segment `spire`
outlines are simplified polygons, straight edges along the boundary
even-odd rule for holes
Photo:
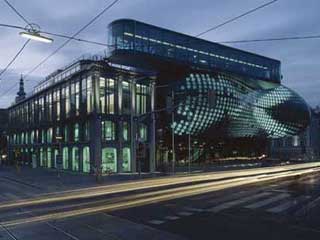
[[[23,100],[24,98],[25,100],[26,94],[24,90],[24,80],[22,74],[20,79],[19,86],[19,91],[17,93],[16,102],[19,102]]]

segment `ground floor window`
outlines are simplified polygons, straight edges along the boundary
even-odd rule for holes
[[[52,162],[51,148],[48,148],[47,151],[47,168],[51,168],[52,167],[51,160]]]
[[[59,151],[60,150],[56,149],[54,151],[54,168],[57,168],[57,157],[59,153]]]
[[[90,148],[88,147],[84,147],[83,150],[83,160],[82,158],[83,164],[83,172],[88,173],[90,172]]]
[[[103,148],[102,151],[102,168],[103,172],[117,172],[117,155],[116,148]]]
[[[128,172],[131,171],[131,159],[130,148],[123,148],[123,158],[122,167],[124,172]]]
[[[45,167],[46,165],[46,161],[45,150],[42,148],[40,148],[40,165],[41,167]]]
[[[72,170],[75,171],[79,171],[79,148],[77,147],[73,147],[72,150]]]
[[[69,158],[69,154],[68,147],[64,147],[63,150],[63,169],[68,169],[69,167],[69,162],[68,164]]]

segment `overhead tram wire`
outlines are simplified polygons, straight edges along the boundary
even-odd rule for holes
[[[35,71],[42,65],[52,57],[56,54],[71,41],[78,35],[88,27],[94,22],[101,16],[110,9],[118,2],[121,0],[115,0],[101,11],[101,12],[92,19],[85,25],[79,30],[74,34],[72,35],[70,39],[67,40],[55,50],[43,60],[38,64],[30,71],[24,76],[27,77]],[[25,80],[28,81],[28,80],[29,79]]]
[[[199,37],[219,28],[237,20],[248,15],[257,11],[270,5],[275,3],[279,1],[280,0],[275,0],[268,2],[259,6],[244,13],[240,15],[230,19],[222,23],[210,28],[207,30],[200,33],[196,35],[195,36],[195,37]]]
[[[30,25],[30,22],[16,9],[8,0],[4,0],[4,1],[17,15],[28,25]]]
[[[320,39],[320,35],[311,35],[307,36],[299,36],[287,37],[273,38],[259,39],[243,40],[225,41],[220,41],[216,43],[224,44],[228,44],[243,43],[247,43],[264,42],[270,42],[279,41],[296,40],[301,40],[316,39]]]
[[[52,35],[56,35],[56,36],[68,38],[68,40],[66,41],[55,50],[37,65],[30,71],[25,75],[25,78],[31,74],[52,57],[59,51],[64,47],[71,41],[74,40],[81,41],[89,43],[93,43],[95,41],[91,41],[80,39],[79,39],[74,38],[78,35],[88,27],[94,22],[101,16],[110,9],[117,3],[121,0],[114,0],[113,2],[106,7],[98,14],[85,25],[83,27],[70,37],[66,36],[66,35],[50,33]],[[17,84],[16,82],[15,84],[5,91],[5,93],[9,92],[14,89],[14,88]],[[26,82],[31,80],[28,79],[24,80],[26,81]],[[15,28],[19,28],[20,27],[14,26]],[[1,98],[4,95],[0,96],[0,97]],[[95,44],[98,44],[96,41]],[[46,33],[48,32],[44,32],[42,33]],[[3,24],[1,25],[6,25],[4,24]],[[8,25],[7,25],[5,26],[10,26]],[[100,44],[98,45],[103,45],[101,44]]]
[[[8,64],[0,73],[0,77],[5,73],[8,69],[18,57],[19,56],[30,41],[30,39],[28,39],[24,44],[22,47],[13,58]],[[0,78],[0,82],[1,82],[1,78]]]
[[[30,41],[31,40],[27,40],[13,58],[7,65],[0,73],[0,77],[3,75],[14,62],[21,54]],[[30,22],[8,1],[6,0],[3,1],[21,18],[26,24],[30,24]],[[4,24],[0,24],[0,26],[4,27],[8,27],[9,26],[12,28],[20,29],[24,29],[24,28],[17,26]],[[1,82],[1,77],[0,80]]]

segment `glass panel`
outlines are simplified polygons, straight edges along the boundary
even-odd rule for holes
[[[72,170],[75,171],[79,171],[79,151],[78,147],[73,147],[72,150]]]
[[[102,149],[102,168],[103,172],[116,172],[117,170],[117,159],[116,148],[106,148]]]
[[[112,114],[116,113],[115,112],[115,100],[114,102],[115,96],[115,80],[111,79],[106,79],[106,91],[107,109],[107,113]]]
[[[123,81],[122,84],[122,110],[123,114],[130,114],[131,106],[131,101],[130,86],[128,82]]]
[[[47,167],[50,168],[52,167],[52,163],[51,165],[52,162],[52,159],[51,148],[48,148],[47,151]]]
[[[87,112],[90,113],[92,112],[93,108],[93,93],[92,78],[90,75],[87,79]]]
[[[130,148],[123,148],[123,160],[122,167],[124,172],[129,172],[131,169],[131,161]]]
[[[127,122],[123,122],[123,140],[125,141],[129,141],[130,139],[130,132],[129,123]]]
[[[68,169],[69,167],[69,157],[68,153],[69,155],[68,147],[64,147],[63,150],[63,169]]]
[[[140,124],[139,129],[139,137],[140,141],[146,141],[147,139],[147,126],[143,124]]]
[[[90,172],[90,148],[88,147],[84,147],[83,150],[83,172],[88,173]]]
[[[74,127],[74,141],[77,142],[79,141],[79,125],[77,122]]]
[[[102,121],[102,140],[105,141],[111,141],[115,140],[115,123],[111,121]]]

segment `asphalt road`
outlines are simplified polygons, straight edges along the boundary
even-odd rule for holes
[[[25,188],[26,192],[20,199],[17,198],[0,203],[0,239],[135,239],[213,239],[217,237],[224,239],[319,239],[320,235],[319,215],[320,211],[320,175],[318,166],[308,169],[301,169],[293,171],[285,168],[256,170],[214,174],[203,174],[191,176],[146,180],[105,187],[91,188],[80,191],[56,193],[49,195],[34,196],[31,189]],[[23,191],[16,185],[12,184],[13,189]],[[3,183],[8,189],[10,185]],[[29,195],[29,199],[24,198]]]

